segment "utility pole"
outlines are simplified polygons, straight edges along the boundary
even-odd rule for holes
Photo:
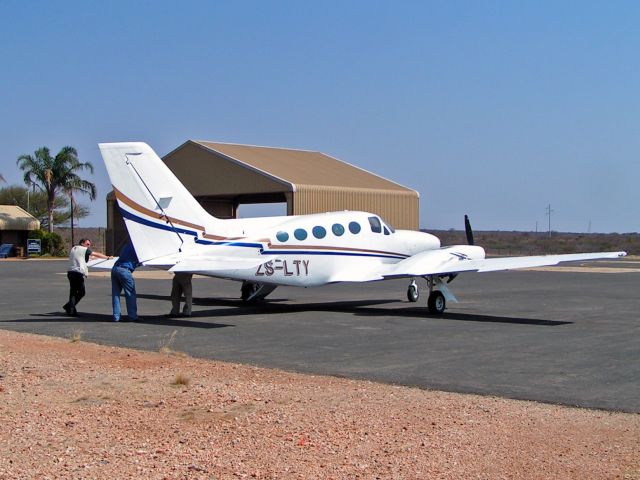
[[[546,214],[548,217],[548,236],[551,237],[551,214],[555,211],[551,209],[551,204],[548,204],[547,208],[546,209]]]
[[[69,189],[70,205],[70,211],[71,217],[70,215],[71,239],[71,246],[72,248],[75,244],[74,233],[74,206],[73,191]]]

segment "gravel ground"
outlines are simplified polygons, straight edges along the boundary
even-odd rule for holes
[[[303,375],[240,365],[194,359],[172,352],[150,353],[85,343],[80,338],[62,339],[0,331],[0,479],[105,479],[109,478],[180,479],[224,479],[247,478],[276,479],[468,479],[472,478],[507,479],[640,479],[640,416],[478,396],[454,394],[327,377]]]

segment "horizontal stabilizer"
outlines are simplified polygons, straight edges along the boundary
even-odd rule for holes
[[[118,258],[119,257],[115,257],[110,259],[98,259],[90,260],[87,264],[88,267],[100,270],[111,270]]]
[[[222,273],[235,270],[240,270],[253,269],[266,262],[276,259],[276,256],[264,256],[247,258],[237,257],[228,257],[219,256],[194,259],[186,259],[179,262],[169,269],[170,272],[180,272],[203,273],[214,275],[218,272]]]

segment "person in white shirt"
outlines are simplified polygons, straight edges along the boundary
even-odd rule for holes
[[[91,258],[111,259],[112,257],[93,251],[89,248],[92,242],[86,238],[80,240],[79,244],[71,248],[69,256],[69,265],[67,275],[70,284],[69,301],[62,307],[67,315],[75,317],[79,316],[76,307],[85,294],[84,280],[88,273],[87,261]]]

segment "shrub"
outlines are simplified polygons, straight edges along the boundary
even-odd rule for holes
[[[54,256],[65,256],[64,244],[61,236],[54,232],[49,232],[41,229],[29,232],[28,238],[35,238],[41,240],[42,253],[48,253]]]

